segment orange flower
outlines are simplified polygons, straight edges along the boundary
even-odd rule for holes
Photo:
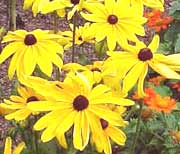
[[[152,12],[148,12],[143,15],[148,19],[147,25],[152,28],[157,32],[158,32],[162,29],[167,29],[168,24],[170,24],[173,20],[173,18],[172,17],[167,15],[159,10],[153,10]]]
[[[150,88],[146,88],[145,91],[146,96],[145,96],[143,100],[147,105],[148,103],[149,102],[150,102],[155,98],[157,94],[156,93],[153,89],[149,87]]]
[[[180,81],[178,82],[172,83],[170,84],[171,88],[176,89],[177,89],[178,92],[180,92]]]
[[[156,94],[156,96],[150,99],[148,100],[150,101],[144,101],[144,102],[148,107],[149,108],[157,111],[158,112],[162,112],[162,111],[166,113],[170,113],[172,109],[174,109],[176,104],[175,100],[170,98],[169,96],[163,97],[158,94]]]
[[[161,82],[165,80],[166,80],[166,78],[162,76],[158,76],[156,77],[150,78],[149,81],[150,82],[157,86],[160,85]]]
[[[153,90],[152,88],[145,88],[145,91],[146,97],[144,97],[144,101],[146,101],[146,102],[153,98],[156,94]],[[136,91],[132,97],[134,100],[139,100],[143,98],[141,97],[139,97],[137,92]]]

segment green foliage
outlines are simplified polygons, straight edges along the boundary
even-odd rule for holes
[[[153,87],[155,91],[161,95],[162,96],[171,96],[172,95],[172,91],[171,90],[168,86],[164,85],[159,85],[161,86],[155,86]]]
[[[174,15],[176,13],[180,11],[180,0],[176,0],[171,3],[170,15]],[[180,17],[180,16],[179,15],[179,17]]]
[[[164,54],[179,53],[180,51],[180,0],[176,0],[172,2],[171,5],[169,13],[173,18],[173,23],[172,23],[164,34],[163,37],[163,43],[160,44],[160,46],[159,50],[163,51],[165,50]]]
[[[178,37],[175,43],[175,52],[180,52],[180,33],[178,33],[177,37],[178,35]]]

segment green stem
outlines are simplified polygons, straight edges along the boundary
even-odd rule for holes
[[[73,34],[72,47],[72,62],[74,62],[75,50],[75,43],[76,29],[76,22],[77,18],[76,20],[77,16],[77,12],[75,12],[73,18]]]
[[[54,30],[55,35],[58,31],[58,19],[57,21],[58,18],[56,12],[56,10],[53,14],[54,23],[53,21],[54,28],[53,26]]]
[[[140,132],[140,127],[141,117],[141,113],[143,105],[141,101],[140,103],[140,107],[139,112],[138,119],[136,127],[135,137],[134,137],[132,146],[131,147],[130,154],[134,154],[138,139]]]
[[[53,17],[54,21],[53,23],[54,27],[53,26],[54,30],[54,34],[58,33],[58,17],[56,11],[53,13]],[[58,67],[56,67],[55,70],[55,78],[56,80],[60,80],[60,72]]]
[[[162,110],[161,114],[162,113],[163,122],[164,122],[166,128],[169,128],[169,126],[166,120],[166,115]]]
[[[39,145],[38,147],[39,143],[38,141],[39,137],[38,132],[37,133],[34,129],[33,131],[34,141],[34,146],[36,153],[37,154],[39,154]],[[34,118],[35,116],[35,122],[37,122],[39,118],[37,118],[39,117],[35,115]]]
[[[9,14],[8,12],[9,16],[9,29],[12,30],[16,30],[16,0],[9,0],[8,6],[9,4],[8,9],[8,10]]]

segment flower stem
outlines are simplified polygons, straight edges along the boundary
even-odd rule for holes
[[[141,118],[141,114],[143,105],[140,101],[140,107],[139,112],[138,119],[136,127],[135,138],[134,136],[132,147],[131,145],[130,154],[134,154],[136,153],[134,153],[135,151],[135,150],[137,143],[140,131],[140,126]]]
[[[57,20],[58,18],[56,12],[54,12],[53,15],[53,20],[54,18],[53,25],[54,33],[56,34],[58,31],[58,24]]]
[[[9,29],[12,30],[16,30],[16,0],[9,0],[8,4],[8,8],[9,20]]]
[[[58,32],[58,17],[56,11],[54,11],[53,15],[54,23],[53,21],[53,26],[54,34],[57,34]],[[56,80],[60,80],[60,71],[58,67],[56,67],[55,70],[55,78]]]
[[[75,48],[75,43],[76,29],[76,22],[77,18],[76,20],[77,16],[77,12],[75,12],[73,18],[73,34],[72,47],[72,62],[74,62]]]

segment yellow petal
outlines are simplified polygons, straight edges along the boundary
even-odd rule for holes
[[[25,74],[27,75],[31,75],[35,68],[36,64],[36,58],[38,57],[35,57],[34,52],[37,52],[35,51],[34,51],[32,47],[30,47],[32,46],[28,47],[24,54],[23,62]]]
[[[116,127],[112,126],[109,126],[106,130],[106,131],[112,140],[119,145],[124,145],[126,140],[126,136],[125,133]]]
[[[71,104],[67,103],[60,102],[54,101],[32,101],[34,102],[29,102],[27,105],[28,109],[35,111],[49,111],[58,109],[69,108]]]
[[[74,124],[73,137],[73,143],[75,148],[81,150],[83,150],[82,140],[81,127],[82,127],[81,124],[82,112],[78,112],[75,118]]]
[[[25,143],[23,142],[19,143],[18,145],[13,152],[13,154],[20,154],[24,147],[25,147]]]
[[[24,2],[23,9],[27,9],[31,7],[33,3],[34,0],[25,0]]]
[[[160,42],[159,37],[158,35],[155,35],[152,40],[148,47],[148,49],[149,47],[154,54],[157,50],[159,46],[159,40]]]
[[[48,113],[42,117],[35,123],[34,128],[34,129],[38,131],[43,129],[47,127],[48,125],[48,121],[52,119],[51,118],[53,119],[59,115],[58,109],[57,111],[53,111],[49,113]]]
[[[163,76],[170,79],[180,79],[180,75],[173,70],[169,67],[167,67],[169,66],[161,63],[160,63],[153,61],[155,62],[151,61],[149,63],[152,68],[157,72]]]
[[[25,120],[31,113],[31,111],[27,109],[20,109],[22,110],[18,110],[5,116],[6,119],[9,120],[15,119],[16,121]]]
[[[144,80],[148,71],[148,65],[144,65],[144,68],[138,80],[138,96],[141,97],[145,96],[144,89]]]
[[[123,106],[127,106],[134,105],[134,102],[132,100],[120,98],[118,97],[112,96],[112,94],[109,95],[105,94],[104,95],[100,95],[100,96],[95,98],[91,100],[91,104],[114,104]]]
[[[68,147],[64,133],[63,136],[61,133],[60,135],[58,134],[57,133],[56,137],[58,141],[58,142],[63,148],[67,149],[67,145]]]
[[[16,49],[20,49],[18,48],[22,47],[22,43],[20,42],[13,42],[15,43],[11,43],[4,48],[0,56],[0,63],[4,62],[5,60],[6,59],[10,56],[15,52],[18,50]]]
[[[88,97],[91,101],[91,99],[95,99],[97,96],[101,95],[106,92],[110,91],[110,87],[109,89],[107,86],[100,84],[99,85],[92,89],[91,93],[88,95]]]
[[[82,135],[82,148],[84,149],[88,143],[89,142],[89,138],[90,132],[89,123],[87,117],[85,113],[87,111],[83,112],[82,113],[81,123],[82,129],[81,133]]]
[[[16,52],[13,56],[10,63],[8,70],[8,75],[11,80],[14,74],[16,70],[17,72],[17,68],[20,67],[18,66],[23,64],[20,64],[20,62],[22,59],[22,57],[24,53],[24,51],[20,51],[22,52]],[[23,69],[22,72],[23,74]]]
[[[138,62],[128,73],[125,77],[123,81],[123,87],[122,91],[125,93],[127,93],[136,83],[138,79],[144,68],[144,65],[146,65],[146,63],[140,62]]]
[[[12,154],[12,148],[11,150],[12,146],[11,148],[12,144],[12,141],[10,137],[7,137],[5,143],[5,145],[4,154]]]
[[[95,106],[92,105],[89,110],[97,116],[109,122],[114,125],[119,126],[124,126],[124,121],[120,118],[119,114],[114,112],[110,110],[109,109],[109,108],[103,106],[99,106],[95,105]],[[105,113],[107,114],[104,114]]]
[[[74,120],[76,116],[77,112],[75,111],[70,110],[66,110],[65,113],[66,113],[66,117],[64,117],[61,121],[61,122],[58,127],[56,131],[57,134],[61,135],[65,133],[65,132],[69,130],[70,127],[74,124]]]

